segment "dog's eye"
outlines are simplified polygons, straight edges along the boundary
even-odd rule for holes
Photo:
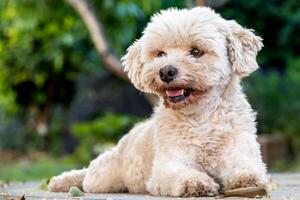
[[[158,57],[162,57],[168,55],[166,53],[162,51],[158,51],[156,55]]]
[[[204,53],[204,51],[200,50],[199,49],[194,47],[194,49],[193,47],[190,51],[190,53],[193,57],[197,58],[201,57]]]

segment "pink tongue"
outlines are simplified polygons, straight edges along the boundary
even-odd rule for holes
[[[184,91],[183,89],[178,89],[176,90],[166,90],[166,92],[167,96],[172,97],[180,96],[183,95]]]

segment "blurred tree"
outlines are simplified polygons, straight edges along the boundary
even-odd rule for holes
[[[7,114],[16,118],[1,124],[2,128],[18,121],[26,126],[20,129],[25,132],[37,132],[43,135],[48,135],[49,129],[48,123],[52,121],[53,110],[57,105],[67,110],[74,98],[78,77],[83,76],[99,77],[107,74],[102,66],[108,65],[105,59],[100,59],[94,49],[85,26],[68,3],[57,0],[36,1],[32,0],[23,1],[15,0],[2,0],[0,4],[0,69],[0,109],[2,117],[8,119]],[[139,34],[152,13],[157,11],[161,8],[176,5],[185,6],[181,1],[150,1],[121,1],[106,0],[102,1],[90,1],[91,6],[99,16],[103,25],[103,35],[107,35],[107,43],[115,49],[106,49],[107,52],[113,52],[116,56],[115,60],[121,56],[129,45]],[[9,129],[1,133],[4,138]],[[124,85],[124,82],[116,81],[120,85]],[[44,145],[50,142],[45,139]],[[28,140],[35,141],[31,136]]]
[[[85,0],[68,0],[68,1],[73,8],[78,12],[90,32],[91,37],[94,43],[97,50],[101,56],[105,65],[109,71],[110,71],[117,76],[125,80],[127,80],[128,79],[123,69],[119,60],[110,50],[103,32],[103,26],[100,22],[96,17],[93,11],[88,4],[89,3]]]

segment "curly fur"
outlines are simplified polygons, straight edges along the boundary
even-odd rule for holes
[[[199,7],[192,9],[169,9],[154,15],[144,31],[143,36],[132,45],[123,59],[125,70],[133,84],[141,91],[155,94],[161,97],[161,102],[150,119],[137,125],[121,139],[116,147],[93,160],[88,168],[81,171],[71,171],[52,178],[49,184],[49,191],[68,191],[71,185],[81,186],[85,192],[113,192],[128,191],[132,193],[149,193],[153,195],[172,196],[204,196],[217,194],[220,188],[229,189],[258,185],[266,186],[267,182],[266,168],[261,157],[260,147],[256,140],[256,130],[255,115],[241,89],[240,80],[258,68],[256,57],[257,53],[262,47],[262,39],[254,34],[252,30],[245,29],[235,22],[226,20],[209,8]],[[192,92],[188,98],[176,103],[170,101],[166,93],[168,88],[192,88]],[[179,72],[178,77],[170,83],[165,83],[160,80],[159,71],[165,65],[175,66]],[[196,58],[188,54],[193,46],[205,52],[201,57]],[[157,51],[163,51],[167,54],[162,57],[156,57]]]

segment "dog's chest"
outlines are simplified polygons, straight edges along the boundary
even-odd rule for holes
[[[195,148],[198,152],[207,156],[213,156],[211,152],[218,150],[226,141],[232,130],[231,124],[224,121],[217,121],[217,122],[212,119],[205,122],[200,123],[197,119],[189,121],[189,124],[186,124],[186,127],[183,127],[177,130],[179,139],[183,145],[188,147]]]
[[[171,142],[175,140],[183,145],[189,145],[202,147],[218,142],[224,138],[224,136],[233,131],[232,120],[224,117],[220,116],[220,114],[216,114],[205,120],[196,117],[192,118],[187,118],[163,120],[158,124],[159,137],[167,139]]]
[[[186,120],[177,120],[175,124],[175,120],[171,123],[165,123],[160,125],[160,129],[167,134],[160,134],[163,139],[161,142],[166,142],[170,144],[176,144],[177,148],[179,146],[186,156],[195,161],[200,166],[205,170],[213,174],[213,169],[217,167],[219,158],[222,152],[231,139],[232,135],[232,127],[231,123],[223,118],[216,117],[216,119],[213,115],[210,119],[204,121],[200,119],[195,118]]]

